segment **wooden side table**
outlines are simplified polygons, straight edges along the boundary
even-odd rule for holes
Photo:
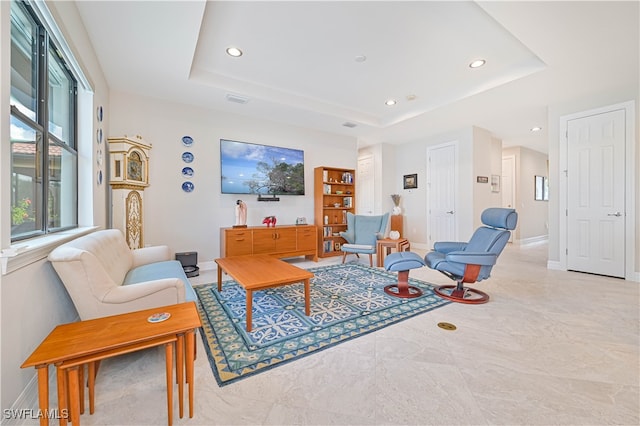
[[[74,426],[80,426],[79,414],[83,411],[84,396],[79,384],[82,379],[85,364],[89,364],[90,396],[90,411],[93,407],[93,381],[96,363],[103,359],[121,354],[140,350],[148,347],[164,345],[166,350],[168,424],[172,425],[172,374],[173,344],[176,346],[176,366],[178,382],[180,418],[183,410],[183,385],[185,381],[188,385],[189,397],[189,417],[193,417],[193,369],[195,350],[195,331],[202,325],[194,302],[184,303],[61,325],[57,326],[43,341],[20,368],[35,367],[38,374],[39,407],[42,413],[48,411],[49,398],[48,365],[55,365],[57,370],[59,409],[68,409]],[[169,319],[154,323],[148,321],[149,316],[163,312],[170,313]],[[48,425],[48,418],[44,415],[40,419],[41,426]],[[68,419],[60,418],[60,424],[65,425]],[[67,389],[71,394],[68,402],[66,401]],[[186,380],[183,379],[183,368],[186,368]]]
[[[395,249],[396,252],[405,251],[410,251],[410,244],[408,239],[404,238],[400,238],[395,240],[387,238],[383,239],[377,240],[376,248],[377,258],[377,266],[379,267],[383,266],[384,257],[391,253],[391,249]]]

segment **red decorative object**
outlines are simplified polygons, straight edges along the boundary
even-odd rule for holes
[[[268,216],[264,218],[262,223],[267,225],[267,227],[275,227],[277,220],[275,216]]]

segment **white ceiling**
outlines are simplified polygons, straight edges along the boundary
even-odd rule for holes
[[[357,137],[360,147],[381,142],[393,144],[417,141],[433,135],[472,125],[488,129],[507,146],[519,145],[547,153],[547,106],[624,87],[638,81],[639,44],[638,39],[639,13],[638,2],[495,2],[429,1],[221,2],[190,1],[77,1],[77,5],[111,89],[153,97]],[[245,54],[235,59],[224,53],[228,46],[238,46]],[[486,59],[486,66],[473,70],[467,65],[476,58]],[[227,101],[227,94],[249,98],[245,105]],[[388,98],[399,102],[391,107],[384,104]],[[542,126],[543,132],[531,133],[533,126]],[[365,61],[355,61],[358,55],[367,56]],[[344,127],[345,122],[356,124],[353,128]]]

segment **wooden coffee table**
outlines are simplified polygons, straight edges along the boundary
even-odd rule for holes
[[[300,282],[304,282],[305,296],[305,315],[310,315],[310,280],[315,274],[294,266],[268,255],[248,255],[246,256],[237,256],[214,259],[218,266],[218,291],[222,292],[222,272],[224,271],[246,290],[246,331],[252,331],[252,307],[253,291],[266,289]]]

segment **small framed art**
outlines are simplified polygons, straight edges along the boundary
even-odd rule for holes
[[[404,175],[403,180],[403,185],[404,189],[414,189],[418,187],[417,180],[417,174],[411,174],[409,175]]]

